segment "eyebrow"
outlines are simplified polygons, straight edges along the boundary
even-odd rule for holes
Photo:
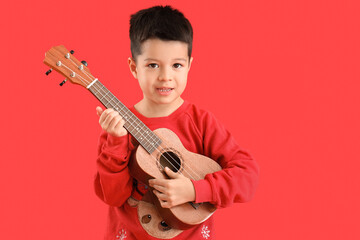
[[[186,59],[184,58],[176,58],[171,60],[175,60],[178,61],[182,61],[186,62]],[[159,60],[152,58],[148,58],[143,61],[159,61]]]

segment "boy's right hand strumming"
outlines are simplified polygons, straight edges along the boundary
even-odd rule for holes
[[[120,137],[126,135],[127,131],[124,127],[125,122],[118,112],[110,108],[105,110],[98,106],[96,109],[97,113],[99,117],[99,123],[103,130],[110,134],[111,135],[116,137]]]

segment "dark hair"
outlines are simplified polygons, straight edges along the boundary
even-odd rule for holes
[[[129,32],[131,44],[131,53],[133,58],[141,54],[141,44],[148,39],[157,38],[161,40],[171,40],[180,41],[188,44],[188,55],[190,60],[192,50],[193,30],[190,23],[181,12],[169,6],[155,6],[150,8],[141,10],[131,16],[130,21],[130,28]]]

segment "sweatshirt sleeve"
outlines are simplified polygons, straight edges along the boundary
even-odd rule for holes
[[[205,155],[218,162],[221,166],[222,170],[211,174],[207,174],[203,180],[193,181],[196,194],[196,198],[195,202],[209,202],[213,204],[218,208],[228,207],[235,203],[245,202],[249,201],[253,198],[258,182],[258,165],[247,152],[240,148],[236,141],[226,129],[223,125],[218,122],[212,114],[207,113],[202,122],[204,154]]]
[[[129,134],[121,137],[115,137],[103,131],[101,134],[99,139],[97,165],[97,172],[94,183],[96,195],[106,203],[112,206],[121,206],[128,198],[131,194],[133,185],[133,181],[128,168],[129,157],[130,158],[133,147],[131,143]]]

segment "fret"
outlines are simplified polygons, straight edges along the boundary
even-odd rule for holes
[[[138,118],[105,87],[98,79],[95,83],[88,88],[91,93],[107,108],[112,108],[118,112],[122,117],[125,121],[124,128],[126,128],[129,133],[138,141],[141,146],[143,146],[146,151],[151,154],[161,143],[161,139],[157,137],[155,133],[154,133]]]

